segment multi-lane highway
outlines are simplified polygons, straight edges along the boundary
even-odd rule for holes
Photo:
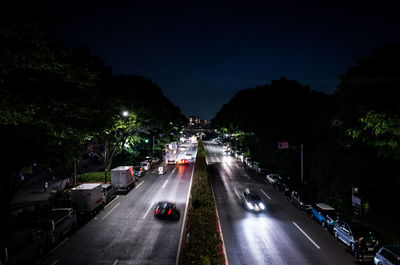
[[[177,257],[183,222],[193,170],[194,158],[189,165],[163,165],[166,170],[165,175],[158,175],[157,168],[153,167],[128,194],[119,196],[102,211],[75,233],[64,241],[48,255],[38,263],[43,264],[108,264],[112,265],[123,264],[176,264]],[[164,200],[174,202],[182,217],[177,221],[156,219],[153,214],[155,203]],[[186,150],[178,152],[177,158],[190,153],[195,159],[197,151],[197,144],[186,144]]]
[[[205,142],[205,148],[213,186],[228,261],[230,265],[278,264],[354,264],[354,260],[340,242],[336,240],[316,222],[300,210],[291,205],[289,200],[279,193],[260,176],[252,171],[245,169],[233,156],[224,156],[222,146],[212,142]],[[245,188],[250,188],[258,193],[266,205],[266,211],[261,213],[253,213],[246,210],[242,203],[242,194]]]

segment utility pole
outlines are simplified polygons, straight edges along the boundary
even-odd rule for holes
[[[301,151],[300,149],[301,157],[301,186],[303,186],[303,144],[301,144],[300,147]]]
[[[154,159],[154,145],[155,137],[153,134],[152,141],[152,155]]]
[[[104,183],[107,183],[107,142],[105,139],[104,152],[104,166],[105,176]]]
[[[77,160],[75,156],[74,161],[74,170],[73,183],[74,188],[77,184]]]

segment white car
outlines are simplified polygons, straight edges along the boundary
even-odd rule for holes
[[[189,159],[188,160],[194,159],[193,158],[192,154],[189,153],[185,155],[185,159]]]
[[[275,184],[275,183],[279,177],[279,174],[268,174],[266,177],[266,178],[272,185]]]
[[[144,161],[139,164],[143,167],[144,171],[149,171],[150,167],[150,163],[148,161]]]

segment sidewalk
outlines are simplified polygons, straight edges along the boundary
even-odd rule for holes
[[[14,196],[11,201],[11,208],[17,207],[22,204],[33,204],[48,200],[52,192],[60,189],[64,189],[68,179],[64,179],[61,177],[54,177],[50,176],[50,172],[44,172],[41,174],[35,175],[30,178],[18,188],[17,192]],[[48,183],[48,187],[46,191],[44,190],[46,180]]]

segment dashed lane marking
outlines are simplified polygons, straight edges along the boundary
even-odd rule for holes
[[[267,195],[269,194],[267,194],[261,189],[259,190],[270,200],[272,200],[270,196]]]
[[[109,207],[111,204],[112,206],[112,204],[115,200],[119,198],[119,195],[118,195],[103,208],[105,208]]]
[[[113,211],[121,204],[119,203],[115,205],[102,219],[103,220]]]
[[[321,249],[320,248],[307,234],[293,221],[292,223],[310,240],[310,242],[314,244],[314,245],[317,249]]]
[[[240,196],[237,190],[236,189],[235,187],[234,190],[236,194],[240,201]]]
[[[145,182],[143,181],[139,183],[135,188],[136,189],[137,189]]]
[[[147,215],[152,207],[154,203],[155,202],[153,202],[148,209],[142,219],[144,219]]]
[[[165,187],[168,182],[168,180],[166,180],[162,187],[162,188],[166,188]]]

